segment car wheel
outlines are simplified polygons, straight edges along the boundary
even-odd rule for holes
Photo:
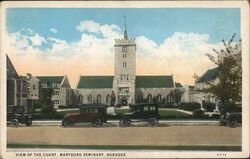
[[[18,127],[19,123],[18,119],[14,118],[16,119],[12,119],[11,121],[11,125],[14,127]]]
[[[63,119],[62,124],[63,127],[69,127],[73,126],[73,123],[68,119]]]
[[[221,126],[225,126],[226,124],[226,122],[222,119],[219,120],[219,125]]]
[[[27,126],[31,126],[32,124],[32,120],[31,119],[27,119],[25,122],[26,127]]]
[[[127,127],[131,124],[131,120],[126,118],[124,118],[119,121],[119,125],[122,127]]]
[[[149,120],[148,118],[148,123],[149,123],[151,127],[157,126],[158,124],[158,122],[156,118],[150,118]]]
[[[102,126],[103,123],[101,119],[97,118],[98,119],[93,120],[92,125],[96,127],[98,127]]]
[[[229,119],[228,124],[231,128],[233,128],[237,127],[238,123],[238,120],[234,118],[230,118],[232,119]]]

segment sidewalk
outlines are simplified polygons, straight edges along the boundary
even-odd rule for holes
[[[175,126],[180,126],[191,125],[195,126],[196,125],[202,126],[202,125],[206,126],[209,125],[219,125],[219,122],[214,120],[160,120],[159,123],[160,124]],[[36,120],[31,124],[34,126],[61,126],[61,120],[45,120],[47,121],[40,120]],[[119,120],[108,120],[107,124],[114,124],[118,126],[119,122]],[[132,123],[135,125],[141,125],[147,122],[135,122],[137,123]]]

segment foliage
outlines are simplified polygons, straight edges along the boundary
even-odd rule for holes
[[[226,102],[228,103],[224,103],[223,107],[223,111],[226,112],[235,112],[237,108],[236,109],[237,105],[233,102]]]
[[[180,109],[191,111],[195,110],[196,109],[200,109],[201,107],[200,103],[193,102],[191,103],[182,102],[181,104],[180,102]]]
[[[213,111],[215,108],[215,103],[208,102],[204,102],[206,103],[203,103],[203,108],[207,110],[206,111],[210,112],[214,112]]]
[[[217,57],[216,57],[209,53],[206,54],[212,62],[214,62],[218,67],[218,74],[219,82],[217,83],[207,83],[211,86],[206,90],[209,92],[213,94],[224,104],[224,103],[241,101],[241,97],[242,93],[241,94],[242,86],[242,54],[241,41],[240,39],[238,43],[233,43],[234,37],[235,39],[235,34],[234,34],[231,39],[226,42],[223,39],[222,41],[224,45],[224,50],[223,48],[220,52],[214,49],[213,51],[217,54]]]
[[[53,90],[52,88],[43,88],[41,91],[41,97],[38,102],[38,103],[41,107],[41,114],[42,118],[54,118],[56,115],[56,110],[54,109],[52,100]]]

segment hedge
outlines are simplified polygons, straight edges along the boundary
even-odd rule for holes
[[[214,110],[216,105],[214,104],[216,103],[206,102],[204,103],[203,104],[203,108],[208,112],[213,112],[213,110]]]
[[[196,109],[200,109],[201,108],[201,104],[199,103],[194,102],[190,103],[187,103],[183,102],[181,103],[180,104],[180,109],[191,111],[195,110]]]

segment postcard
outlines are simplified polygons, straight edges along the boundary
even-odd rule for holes
[[[1,63],[0,84],[1,96],[0,100],[1,108],[0,158],[32,159],[83,158],[190,158],[244,158],[249,157],[249,34],[249,1],[241,1],[81,1],[50,1],[32,2],[28,1],[16,2],[1,2],[1,27],[0,32],[1,52],[0,57]]]

